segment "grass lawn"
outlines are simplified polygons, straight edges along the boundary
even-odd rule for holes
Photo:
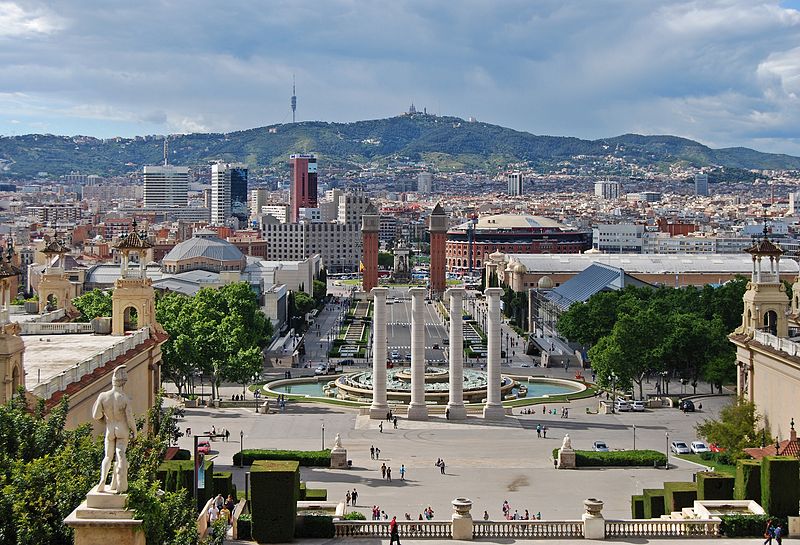
[[[715,471],[724,474],[735,477],[736,471],[736,467],[732,465],[723,464],[713,460],[703,460],[699,454],[686,454],[684,455],[678,455],[677,457],[710,467]]]

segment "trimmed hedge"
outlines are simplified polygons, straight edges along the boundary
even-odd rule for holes
[[[185,449],[179,449],[176,453],[172,458],[172,460],[190,460],[191,458],[191,453],[189,450]]]
[[[235,498],[237,497],[236,488],[232,481],[232,472],[215,472],[213,475],[213,494],[216,495],[220,494],[227,499],[228,495],[230,495]]]
[[[761,465],[759,461],[753,460],[738,460],[737,465],[734,492],[734,499],[739,500],[752,500],[761,503]]]
[[[728,475],[712,472],[697,472],[697,500],[729,500],[733,499],[735,479]]]
[[[233,465],[252,465],[254,461],[261,460],[284,461],[298,461],[301,467],[330,467],[330,449],[317,451],[282,450],[268,449],[247,449],[239,453],[235,453],[233,457]],[[243,458],[243,464],[239,461]]]
[[[644,519],[658,518],[665,513],[665,491],[662,489],[643,489],[644,503]]]
[[[322,515],[302,515],[297,517],[297,526],[295,529],[295,538],[333,538],[335,534],[335,529],[332,516]]]
[[[327,489],[306,489],[305,497],[305,501],[327,501]]]
[[[580,450],[576,450],[576,467],[614,467],[637,466],[652,466],[656,465],[663,466],[666,464],[666,457],[664,453],[652,450],[618,451],[600,452]],[[553,449],[553,459],[558,459],[558,449]]]
[[[194,460],[171,460],[160,463],[156,475],[161,484],[162,490],[173,492],[183,489],[187,490],[189,497],[192,497],[194,486]],[[198,497],[197,501],[198,509],[202,508],[209,499],[214,496],[214,487],[213,474],[214,462],[206,459],[204,462],[205,470],[205,488],[198,489]]]
[[[761,506],[766,512],[779,517],[796,516],[798,512],[798,503],[800,499],[800,462],[797,458],[781,457],[764,457],[761,462]]]
[[[239,540],[248,540],[252,539],[252,518],[251,514],[241,514],[237,520],[237,536]]]
[[[632,495],[631,498],[631,514],[633,519],[645,519],[644,512],[644,495]]]
[[[782,528],[784,538],[787,534],[788,527],[786,519],[769,515],[721,515],[720,532],[727,537],[756,537],[763,538],[767,521],[771,519],[775,522],[779,523]]]
[[[665,504],[665,509],[667,513],[676,512],[680,512],[683,508],[692,507],[694,502],[697,498],[697,486],[695,483],[683,482],[664,482]]]
[[[279,543],[291,541],[294,537],[300,481],[299,462],[293,461],[257,460],[251,465],[252,538],[260,543]]]

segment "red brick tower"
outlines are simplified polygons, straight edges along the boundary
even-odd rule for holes
[[[370,203],[362,216],[362,228],[363,256],[359,267],[362,274],[362,287],[363,291],[369,294],[373,288],[378,286],[378,264],[379,242],[379,215],[374,205]]]
[[[446,248],[446,236],[448,228],[448,217],[441,205],[437,204],[431,214],[429,220],[430,248],[430,283],[432,295],[438,296],[442,296],[446,288],[445,264],[446,260],[445,252]]]

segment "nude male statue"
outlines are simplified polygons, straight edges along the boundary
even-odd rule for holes
[[[112,389],[99,395],[92,409],[92,415],[95,420],[105,420],[106,429],[105,438],[105,454],[101,467],[101,477],[97,492],[105,492],[106,479],[115,455],[117,462],[113,472],[109,492],[121,494],[127,491],[128,486],[127,475],[128,465],[126,455],[126,450],[129,438],[136,433],[136,426],[131,406],[131,400],[123,390],[127,380],[126,365],[121,365],[114,370],[112,381]]]

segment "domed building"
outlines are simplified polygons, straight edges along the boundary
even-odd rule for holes
[[[448,271],[462,271],[470,268],[481,269],[489,256],[500,252],[508,254],[578,254],[590,249],[592,245],[592,232],[574,229],[549,218],[519,214],[501,214],[481,217],[477,222],[471,220],[450,229],[447,234],[446,251],[446,263]]]
[[[214,231],[206,230],[201,230],[194,233],[193,237],[176,245],[164,257],[162,261],[162,272],[174,274],[196,270],[201,270],[211,272],[243,272],[247,264],[247,260],[245,256],[234,244],[219,238]]]

